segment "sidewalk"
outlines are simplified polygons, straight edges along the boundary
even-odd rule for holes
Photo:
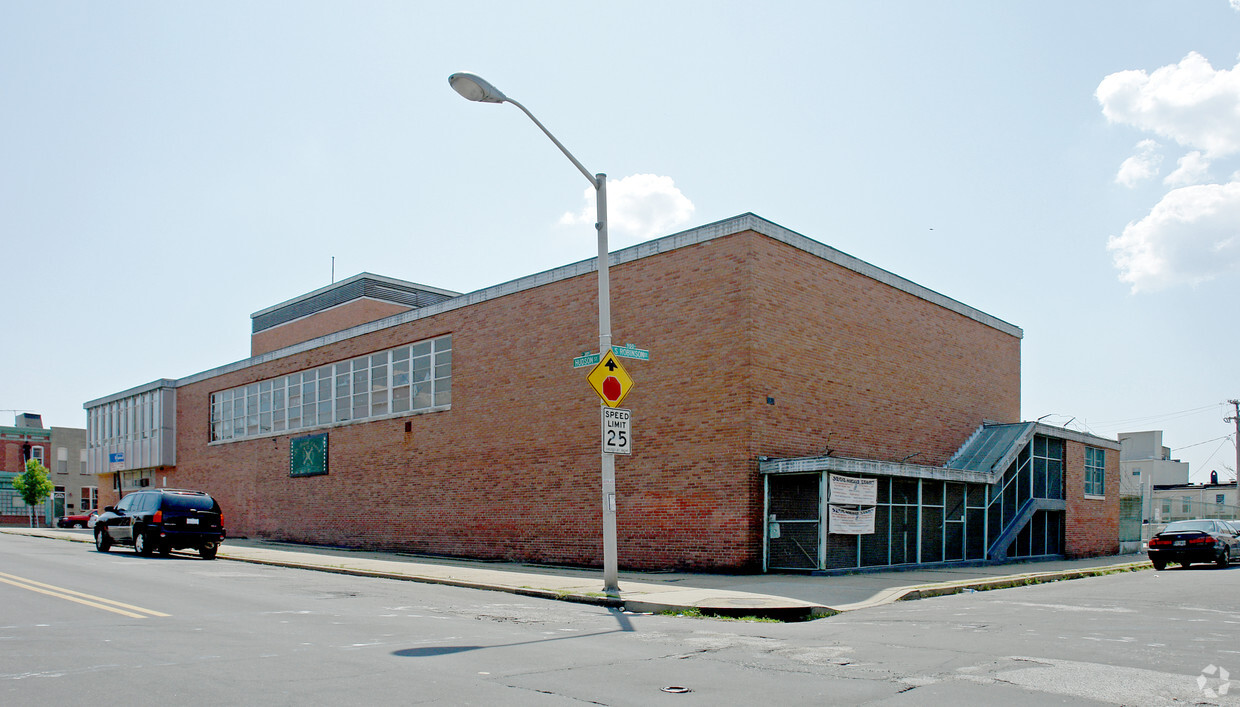
[[[441,584],[621,608],[642,613],[692,610],[726,616],[762,616],[791,620],[821,617],[905,600],[1009,587],[1151,568],[1144,554],[998,565],[881,571],[834,576],[812,576],[785,574],[732,575],[683,573],[619,572],[620,596],[611,598],[603,593],[601,571],[499,562],[473,561],[309,546],[250,539],[228,539],[217,553],[220,559],[355,575]],[[0,533],[92,543],[92,533],[82,530],[3,528]],[[113,551],[130,552],[125,547]]]

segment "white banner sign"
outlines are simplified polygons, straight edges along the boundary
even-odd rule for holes
[[[834,505],[829,505],[829,533],[852,535],[873,534],[875,525],[875,508],[856,510],[845,509]]]
[[[877,478],[860,478],[830,474],[830,492],[829,503],[849,505],[875,505],[877,497]]]

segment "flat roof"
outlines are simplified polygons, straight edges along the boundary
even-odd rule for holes
[[[609,253],[611,267],[748,231],[763,235],[966,317],[1014,337],[1023,338],[1022,329],[1005,321],[751,213],[740,215],[645,242]],[[597,271],[597,257],[571,264],[456,296],[425,306],[178,379],[176,386],[187,385],[359,336],[556,282]],[[313,297],[336,286],[332,285],[257,312],[255,316]],[[398,282],[402,281],[364,273],[349,280],[366,277]],[[123,396],[119,394],[87,403],[87,408],[95,403]]]

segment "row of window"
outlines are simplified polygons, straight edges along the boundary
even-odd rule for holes
[[[1181,513],[1188,514],[1193,512],[1194,505],[1202,505],[1202,501],[1195,501],[1193,497],[1189,496],[1184,496],[1180,499]],[[1164,515],[1168,515],[1172,513],[1173,498],[1162,498],[1161,504]],[[1226,499],[1226,494],[1216,494],[1214,501],[1216,505],[1225,505]]]
[[[296,430],[442,408],[451,405],[451,335],[441,337],[215,393],[211,395],[211,442],[237,440]]]
[[[30,510],[20,495],[12,488],[11,481],[6,481],[0,485],[0,515],[27,515]],[[80,509],[85,510],[91,510],[97,508],[98,500],[98,491],[96,486],[80,487]],[[66,487],[58,485],[54,487],[54,492],[57,498],[64,499],[66,495]]]
[[[68,448],[64,447],[57,447],[56,452],[57,456],[55,472],[59,474],[67,474],[69,470]],[[79,473],[83,474],[87,474],[87,453],[86,449],[79,449]]]
[[[783,569],[830,569],[984,559],[1007,527],[1018,520],[1030,499],[1065,500],[1065,443],[1060,439],[1035,435],[994,485],[900,478],[877,478],[874,532],[860,535],[837,534],[824,527],[820,474],[768,476],[768,518],[778,526],[777,534],[768,535],[768,567]],[[1005,551],[1009,558],[1063,554],[1064,548],[1064,511],[1037,510],[1009,544]],[[1086,448],[1085,495],[1104,495],[1105,449]]]
[[[779,531],[768,536],[768,567],[780,569],[834,569],[986,559],[988,549],[1003,531],[1001,513],[1005,489],[981,484],[899,478],[878,478],[873,532],[857,535],[832,533],[820,523],[819,492],[822,483],[818,473],[768,477],[768,511]],[[1008,557],[1034,557],[1064,553],[1063,511],[1038,511],[1006,548]]]
[[[148,438],[158,433],[161,416],[159,391],[150,391],[92,408],[87,410],[89,436],[88,445],[93,447]]]
[[[55,472],[60,473],[68,473],[68,449],[64,447],[58,447]],[[33,444],[30,448],[30,458],[36,460],[46,468],[48,464],[44,447]],[[80,473],[87,474],[86,459],[86,449],[80,449]]]
[[[79,498],[80,502],[79,511],[87,511],[97,509],[98,499],[98,489],[95,485],[94,486],[80,487],[80,493]],[[54,486],[54,491],[57,497],[68,501],[66,486]],[[65,511],[62,507],[58,512],[64,515]]]

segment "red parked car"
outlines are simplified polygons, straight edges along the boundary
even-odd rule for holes
[[[56,524],[61,528],[83,528],[94,527],[99,512],[95,510],[85,510],[75,514],[67,515],[58,519]]]

